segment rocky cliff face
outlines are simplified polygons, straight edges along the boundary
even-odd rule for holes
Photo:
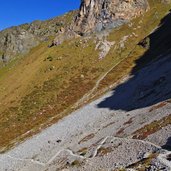
[[[147,0],[82,0],[79,14],[77,18],[73,29],[79,33],[85,33],[93,31],[100,31],[107,28],[113,28],[135,17],[140,15],[142,13],[148,9],[148,4]]]
[[[1,32],[0,37],[0,49],[2,57],[2,59],[4,62],[9,60],[10,57],[14,55],[14,56],[19,53],[23,53],[27,52],[31,48],[39,44],[38,38],[37,40],[36,37],[28,31],[24,29],[16,27]]]
[[[42,41],[44,40],[50,35],[54,35],[56,31],[55,29],[48,27],[50,26],[45,26],[43,22],[39,21],[36,21],[30,24],[25,24],[17,27],[13,27],[0,32],[0,50],[3,60],[7,60],[13,56],[18,55],[16,54],[24,53],[28,52],[31,48],[39,44],[41,40]]]

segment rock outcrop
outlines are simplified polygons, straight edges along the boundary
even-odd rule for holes
[[[38,45],[39,42],[34,35],[24,29],[19,28],[15,27],[4,31],[5,32],[1,32],[0,37],[0,45],[1,45],[0,49],[2,54],[2,58],[7,60],[12,56],[20,53],[24,53],[29,51],[30,49],[31,48],[37,45]]]
[[[4,30],[0,32],[0,61],[7,61],[11,58],[18,54],[21,54],[26,53],[32,48],[36,46],[41,42],[43,41],[47,41],[50,36],[55,36],[65,28],[68,28],[73,20],[73,16],[76,14],[76,10],[72,12],[68,13],[63,16],[59,17],[45,21],[40,21],[38,20],[31,23],[9,28]]]
[[[102,31],[102,30],[107,28],[108,29],[116,27],[124,23],[137,16],[138,16],[148,9],[149,5],[147,0],[82,0],[79,14],[76,19],[74,27],[74,30],[80,34],[82,34],[94,31]]]

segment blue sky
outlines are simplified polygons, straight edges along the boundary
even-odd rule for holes
[[[43,20],[51,18],[56,16],[61,15],[71,10],[77,9],[79,8],[80,0],[0,0],[0,30],[1,30],[8,27],[30,22],[34,20]]]

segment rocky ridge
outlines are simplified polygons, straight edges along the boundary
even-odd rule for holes
[[[49,40],[49,37],[55,37],[52,42],[51,46],[57,45],[61,44],[64,40],[69,39],[76,37],[80,35],[85,35],[89,34],[93,32],[97,33],[101,32],[105,30],[110,30],[119,26],[120,26],[134,18],[139,16],[149,9],[150,7],[148,0],[81,0],[80,11],[73,11],[68,13],[63,16],[54,18],[50,20],[45,21],[41,21],[37,20],[29,24],[25,24],[7,29],[0,32],[0,62],[6,62],[17,55],[27,53],[32,48],[36,46],[42,42]],[[99,58],[103,58],[108,50],[104,49]],[[161,3],[170,3],[170,0],[162,0]],[[106,47],[106,39],[104,43]],[[110,47],[107,44],[107,49]]]
[[[48,41],[51,36],[55,37],[57,34],[63,32],[63,28],[67,29],[73,19],[73,17],[76,13],[76,11],[75,11],[67,13],[63,16],[54,18],[46,21],[41,21],[37,20],[29,24],[25,24],[18,26],[12,27],[4,30],[0,32],[0,61],[6,62],[13,57],[19,54],[23,54],[29,52],[30,49],[36,46],[40,43],[44,41]]]
[[[96,31],[101,31],[105,29],[113,28],[121,25],[131,19],[142,14],[142,13],[148,9],[148,4],[147,0],[135,0],[137,1],[129,0],[121,0],[123,1],[115,0],[110,1],[108,0],[102,0],[98,1],[92,0],[82,0],[80,7],[80,11],[78,13],[77,11],[71,12],[61,17],[58,17],[50,20],[44,21],[35,21],[32,23],[10,28],[0,32],[0,57],[2,62],[6,62],[13,57],[19,54],[27,53],[30,49],[36,46],[43,41],[47,41],[50,36],[56,37],[53,42],[51,46],[60,44],[66,39],[75,37],[78,34],[82,34],[89,33],[93,31],[98,32]]]

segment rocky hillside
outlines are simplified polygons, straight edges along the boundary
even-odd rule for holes
[[[57,45],[61,44],[64,40],[77,37],[78,35],[82,35],[93,32],[97,33],[106,30],[106,31],[120,26],[141,15],[146,12],[150,8],[148,0],[111,0],[113,1],[105,0],[101,0],[97,1],[93,0],[82,0],[81,3],[79,12],[75,11],[71,12],[63,16],[59,17],[46,21],[35,21],[29,24],[24,24],[20,26],[12,27],[0,32],[0,61],[4,63],[8,62],[10,59],[22,54],[26,54],[34,47],[45,41],[52,40],[56,37],[49,46]],[[166,4],[170,2],[169,0],[160,1]],[[105,45],[108,50],[109,46]],[[104,54],[107,52],[103,52]]]
[[[148,159],[144,165],[143,155],[150,157],[150,162],[154,159],[159,170],[158,157],[162,160],[161,155],[162,151],[158,146],[168,146],[167,139],[171,138],[170,129],[171,120],[170,115],[171,82],[170,77],[171,31],[170,16],[171,3],[167,0],[152,0],[144,1],[140,0],[134,1],[129,0],[115,1],[100,0],[82,1],[80,10],[52,20],[23,25],[5,30],[0,33],[1,53],[4,63],[9,55],[13,59],[0,68],[0,153],[4,152],[22,141],[56,122],[58,129],[49,130],[48,137],[33,138],[34,150],[30,150],[32,146],[19,146],[22,152],[14,151],[4,155],[0,155],[0,163],[7,163],[0,170],[11,168],[18,163],[18,166],[32,170],[33,163],[45,167],[50,167],[68,168],[75,171],[77,166],[83,169],[87,167],[91,170],[96,165],[98,170],[103,168],[116,169],[111,159],[106,168],[105,161],[113,157],[119,168],[125,167],[134,168],[133,164],[145,167],[150,164]],[[89,105],[71,115],[63,123],[63,118],[92,100],[90,107]],[[109,90],[113,90],[99,100],[93,101]],[[157,150],[155,143],[161,133],[163,133],[161,141],[157,143]],[[126,148],[129,153],[117,153]],[[18,54],[23,57],[14,58]],[[25,142],[28,145],[33,140]],[[146,140],[154,143],[150,145]],[[124,155],[123,161],[119,159]],[[62,123],[60,128],[58,121]],[[136,148],[132,148],[136,144]]]
[[[76,13],[77,12],[71,12],[61,17],[57,17],[53,19],[46,21],[35,21],[32,23],[28,24],[24,24],[20,26],[12,27],[3,31],[0,32],[0,60],[4,62],[7,62],[10,58],[14,57],[19,54],[21,54],[28,53],[30,49],[36,46],[42,42],[44,41],[48,41],[50,37],[50,36],[54,36],[58,33],[63,31],[64,28],[68,28]]]
[[[52,44],[58,45],[65,40],[69,38],[75,37],[75,33],[79,34],[83,34],[88,33],[93,31],[97,32],[106,29],[111,29],[119,26],[138,16],[139,16],[143,13],[148,10],[149,6],[147,0],[121,0],[123,1],[115,0],[111,1],[105,0],[96,1],[92,0],[83,0],[80,6],[80,10],[78,14],[75,14],[78,12],[71,12],[64,16],[55,18],[48,21],[36,21],[32,23],[10,28],[0,32],[0,58],[2,62],[7,62],[10,58],[20,54],[28,53],[30,49],[40,44],[40,42],[48,40],[50,36],[55,36],[57,37]]]

